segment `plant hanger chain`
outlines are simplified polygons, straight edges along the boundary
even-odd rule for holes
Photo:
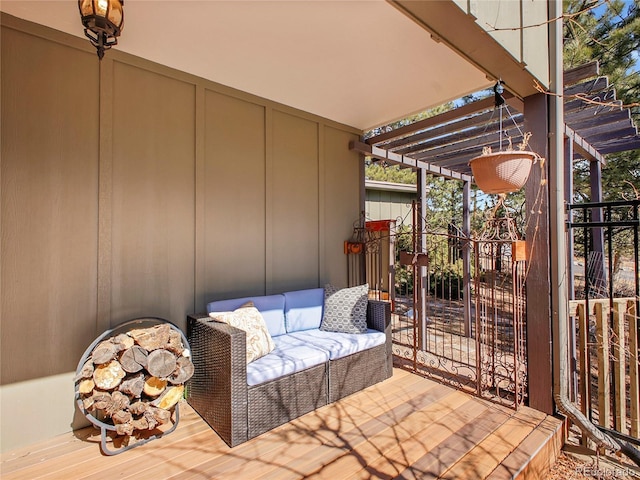
[[[514,119],[502,94],[504,91],[504,83],[500,78],[493,87],[495,102],[495,109],[499,109],[499,133],[500,143],[499,148],[501,152],[503,148],[503,109],[506,111],[513,124],[519,133],[520,137],[525,138],[524,134]],[[511,148],[511,138],[509,137],[510,150]]]

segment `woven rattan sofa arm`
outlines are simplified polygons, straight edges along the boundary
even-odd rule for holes
[[[221,437],[231,447],[247,440],[247,390],[246,357],[246,335],[244,331],[222,323],[214,322],[205,314],[187,316],[187,331],[195,372],[191,380],[187,398],[188,402],[200,415]]]
[[[369,328],[390,334],[391,322],[390,304],[387,302],[375,300],[369,300],[367,308],[367,325]]]
[[[367,308],[367,325],[369,328],[384,332],[386,337],[385,344],[386,359],[385,361],[386,371],[385,375],[387,379],[392,376],[393,363],[392,348],[391,306],[389,302],[377,300],[369,300]]]

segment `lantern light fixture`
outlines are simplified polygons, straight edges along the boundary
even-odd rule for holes
[[[124,0],[77,0],[85,35],[97,50],[97,54],[100,60],[104,57],[104,51],[117,44],[117,38],[122,32],[124,21],[124,15],[123,8]]]

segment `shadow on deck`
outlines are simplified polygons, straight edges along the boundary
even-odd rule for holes
[[[181,418],[176,430],[165,437],[112,457],[100,454],[98,431],[90,427],[3,454],[0,470],[3,479],[107,479],[111,478],[162,479],[296,479],[300,478],[423,479],[544,479],[562,445],[562,421],[526,407],[514,411],[396,368],[391,379],[306,415],[231,450],[185,402],[181,404]]]

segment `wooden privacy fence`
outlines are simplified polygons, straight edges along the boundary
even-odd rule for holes
[[[638,438],[640,434],[640,414],[638,348],[638,315],[636,298],[578,300],[570,302],[570,313],[576,321],[576,342],[577,392],[581,409],[584,414],[601,426]]]

